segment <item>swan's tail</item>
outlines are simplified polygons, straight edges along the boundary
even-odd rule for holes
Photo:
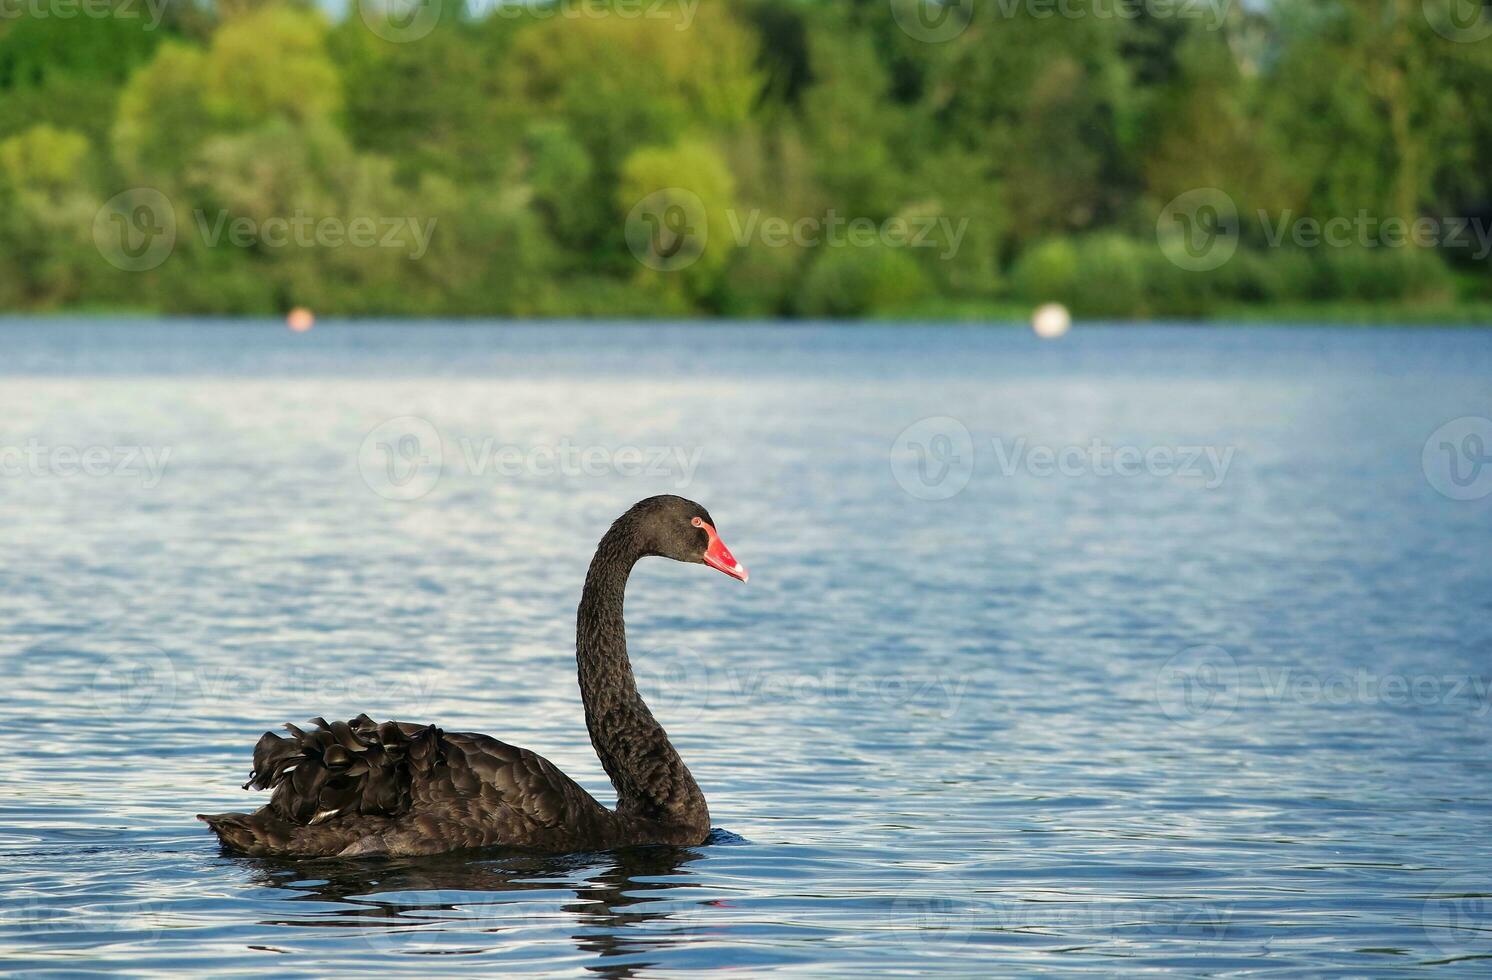
[[[377,724],[363,714],[350,722],[314,720],[315,729],[306,730],[287,724],[288,739],[266,732],[254,749],[254,769],[245,788],[274,790],[269,804],[252,813],[199,814],[227,849],[252,856],[291,856],[337,854],[352,846],[359,854],[372,848],[366,838],[386,830],[389,821],[408,811],[414,779],[425,777],[444,758],[439,728],[390,722]]]
[[[257,857],[305,857],[375,853],[383,849],[380,833],[388,828],[388,822],[382,818],[369,818],[317,826],[303,826],[283,820],[269,806],[252,813],[197,814],[197,818],[208,824],[225,849],[233,853]]]
[[[294,836],[291,832],[293,826],[276,821],[262,810],[253,814],[240,813],[198,814],[196,818],[208,824],[209,828],[215,833],[224,847],[239,853],[262,856],[277,853],[285,853]],[[274,822],[282,825],[277,834]]]

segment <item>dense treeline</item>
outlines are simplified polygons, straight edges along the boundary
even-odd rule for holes
[[[273,313],[298,303],[333,313],[548,315],[941,315],[1056,298],[1096,315],[1200,314],[1250,304],[1350,302],[1436,308],[1492,297],[1487,269],[1492,196],[1492,25],[1416,0],[1290,0],[1248,5],[1217,0],[964,0],[944,8],[925,0],[572,0],[456,10],[453,0],[380,13],[368,0],[337,22],[309,5],[221,0],[212,8],[164,0],[28,0],[0,22],[0,309],[118,308],[175,312]]]

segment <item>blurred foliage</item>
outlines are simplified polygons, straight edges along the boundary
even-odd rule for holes
[[[882,244],[834,246],[822,251],[807,274],[802,290],[800,304],[802,314],[818,317],[854,317],[881,312],[894,313],[925,297],[929,290],[927,278],[907,250]]]
[[[1491,227],[1492,39],[1437,19],[1421,0],[1275,0],[1271,3],[1116,6],[1111,0],[1067,0],[1059,14],[1048,4],[974,0],[968,25],[937,42],[917,37],[933,0],[606,0],[430,5],[439,19],[425,24],[356,3],[335,23],[311,3],[274,0],[109,0],[68,18],[42,0],[0,21],[0,308],[18,310],[113,306],[169,312],[274,313],[295,304],[343,314],[571,316],[873,316],[1061,301],[1088,316],[1198,316],[1250,306],[1360,303],[1432,309],[1492,299],[1486,231]],[[1216,188],[1239,212],[1237,252],[1217,267],[1195,272],[1170,261],[1156,239],[1167,202],[1197,188]],[[106,202],[133,188],[153,188],[168,200],[175,240],[161,262],[134,270],[107,236],[124,224],[96,220]],[[701,218],[705,231],[675,268],[641,260],[628,226],[643,201]],[[1430,223],[1435,233],[1395,245],[1356,231],[1330,246],[1278,235],[1279,227],[1356,217]]]

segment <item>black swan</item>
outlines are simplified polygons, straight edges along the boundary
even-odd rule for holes
[[[698,785],[638,693],[626,649],[623,608],[625,586],[634,563],[650,555],[709,565],[744,582],[749,576],[718,537],[710,514],[697,503],[670,494],[643,499],[615,521],[600,542],[588,571],[577,616],[576,660],[587,726],[593,746],[618,795],[616,810],[609,810],[542,756],[481,734],[446,732],[432,725],[372,721],[368,716],[330,724],[318,718],[309,732],[288,724],[289,739],[267,732],[256,745],[248,787],[275,790],[269,803],[253,813],[199,814],[229,850],[256,856],[426,855],[472,847],[505,846],[555,854],[641,844],[698,845],[711,833],[708,808]]]

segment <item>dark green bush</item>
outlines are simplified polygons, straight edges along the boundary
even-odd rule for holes
[[[930,293],[930,283],[918,263],[902,249],[882,244],[861,247],[845,245],[824,247],[811,267],[799,291],[798,306],[800,312],[808,316],[844,317],[890,313],[924,298]]]
[[[779,246],[769,245],[755,237],[734,251],[715,300],[721,312],[728,316],[749,317],[770,317],[790,312],[791,299],[801,280],[808,251],[793,244]]]
[[[1061,302],[1079,316],[1120,316],[1144,314],[1148,309],[1145,280],[1146,270],[1153,270],[1155,257],[1163,258],[1153,244],[1149,246],[1116,234],[1103,233],[1076,239],[1055,239],[1038,244],[1017,262],[1012,277],[1018,296],[1032,303]]]
[[[1327,248],[1320,250],[1320,294],[1329,297],[1372,301],[1441,299],[1449,296],[1452,290],[1450,273],[1444,262],[1431,250],[1408,246],[1392,248]]]
[[[1369,302],[1444,300],[1455,292],[1451,271],[1434,251],[1415,248],[1277,248],[1258,250],[1242,248],[1217,269],[1198,271],[1178,267],[1151,243],[1104,233],[1081,238],[1048,240],[1029,251],[1017,261],[1012,277],[1017,297],[1032,304],[1059,301],[1081,316],[1205,316],[1227,306],[1251,303],[1303,303],[1339,300]]]

